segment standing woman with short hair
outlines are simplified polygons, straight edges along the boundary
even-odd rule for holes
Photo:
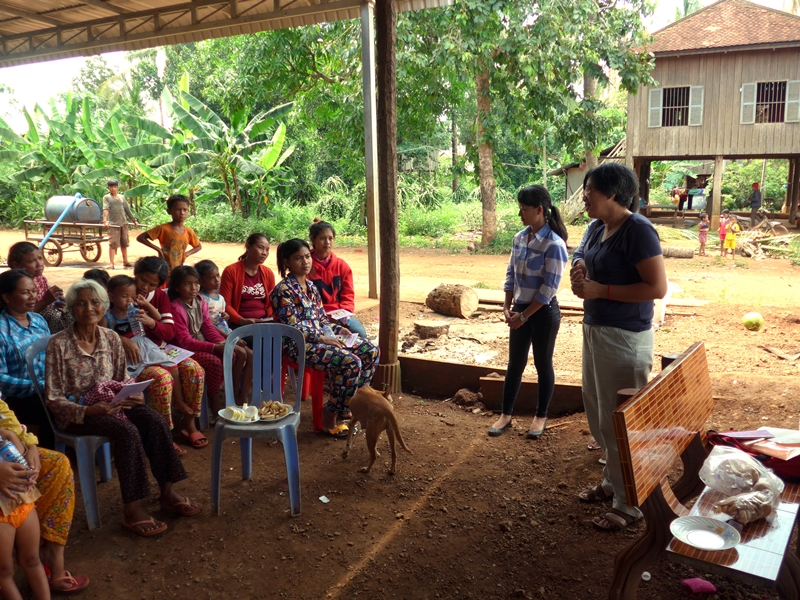
[[[589,217],[595,219],[581,249],[575,253],[570,274],[572,290],[584,303],[582,373],[582,395],[587,418],[592,434],[605,451],[607,460],[601,484],[579,493],[579,501],[591,503],[613,501],[612,508],[592,521],[601,530],[618,531],[642,518],[641,510],[627,503],[613,419],[617,403],[617,391],[624,388],[640,389],[647,383],[653,362],[653,329],[654,299],[664,297],[667,291],[667,278],[659,237],[654,227],[645,217],[631,212],[639,189],[637,177],[631,169],[616,163],[605,163],[587,173],[584,180],[584,201]]]
[[[568,235],[559,213],[546,189],[539,184],[521,189],[518,194],[519,215],[526,228],[515,235],[505,283],[504,317],[509,328],[509,357],[503,392],[502,414],[488,431],[488,436],[500,436],[511,424],[513,409],[520,388],[522,375],[526,366],[529,349],[533,346],[533,356],[538,379],[538,400],[536,413],[527,435],[527,439],[537,439],[543,434],[547,420],[547,412],[555,384],[553,357],[555,342],[560,325],[561,315],[556,294],[568,261],[566,242]]]

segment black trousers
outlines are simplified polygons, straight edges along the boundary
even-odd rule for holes
[[[32,396],[28,397],[8,397],[4,399],[19,421],[34,432],[38,436],[40,446],[53,450],[55,449],[55,443],[53,431],[51,427],[44,407],[38,396]]]
[[[554,297],[550,304],[539,309],[519,328],[509,332],[509,360],[503,389],[502,414],[511,415],[521,384],[521,379],[528,360],[529,349],[533,346],[533,355],[538,381],[538,399],[536,417],[546,417],[555,386],[555,375],[553,365],[553,353],[561,319],[560,307]],[[514,305],[513,312],[523,312],[529,305]]]
[[[174,483],[187,478],[186,472],[174,449],[172,438],[166,420],[149,406],[142,404],[125,411],[129,421],[125,421],[113,416],[85,416],[83,424],[71,424],[67,427],[66,432],[81,435],[99,435],[109,437],[112,442],[112,449],[119,478],[123,503],[128,503],[148,498],[150,494],[150,485],[145,462],[145,456],[149,459],[151,470],[159,484]]]

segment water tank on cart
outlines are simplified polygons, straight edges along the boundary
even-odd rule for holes
[[[92,199],[86,198],[80,198],[71,208],[63,220],[64,222],[83,223],[102,223],[102,208],[98,202]],[[56,221],[67,207],[74,202],[75,197],[71,195],[60,195],[51,197],[47,202],[45,208],[45,219],[48,221]]]

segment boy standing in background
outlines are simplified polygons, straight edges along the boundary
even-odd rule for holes
[[[200,251],[202,247],[198,237],[193,230],[184,224],[189,214],[189,199],[183,195],[177,194],[169,197],[167,201],[167,212],[172,218],[172,222],[157,226],[138,236],[137,241],[154,250],[167,262],[170,272],[176,267],[183,265],[186,258]],[[160,248],[150,241],[154,240],[160,242]]]
[[[129,268],[133,265],[128,261],[127,251],[129,243],[128,219],[138,228],[139,223],[133,214],[124,196],[118,194],[119,184],[118,180],[108,180],[107,187],[110,192],[103,197],[103,225],[109,229],[109,262],[108,269],[115,270],[115,257],[117,248],[121,249],[124,268]]]

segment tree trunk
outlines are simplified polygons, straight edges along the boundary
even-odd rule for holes
[[[239,210],[238,211],[240,215],[244,216],[243,206],[241,200],[239,187],[238,182],[236,175],[236,170],[232,168],[231,171],[231,176],[233,181],[235,194],[234,198],[235,202],[235,210]]]
[[[221,167],[220,172],[225,186],[226,192],[233,215],[237,214],[236,213],[236,208],[234,200],[233,195],[228,178],[228,174],[227,169]]]
[[[426,306],[437,313],[468,319],[477,309],[479,302],[478,296],[472,288],[462,285],[455,285],[443,284],[438,286],[427,295],[426,302]]]
[[[414,329],[420,339],[427,339],[436,338],[449,333],[450,322],[442,320],[420,320],[414,322]]]
[[[584,139],[584,146],[586,166],[585,172],[595,168],[598,166],[598,158],[596,154],[596,149],[593,144],[588,143]],[[594,100],[596,93],[596,80],[587,74],[584,74],[584,84],[583,86],[584,98],[590,100]],[[594,116],[593,110],[590,116]]]
[[[491,108],[491,100],[489,94],[489,72],[488,67],[476,76],[477,101],[478,107],[477,130],[479,165],[479,176],[482,206],[482,232],[481,247],[488,247],[495,238],[497,226],[496,215],[496,186],[493,171],[493,150],[490,142],[485,139],[485,125],[488,121]]]
[[[542,185],[547,189],[547,175],[548,171],[547,164],[547,140],[546,135],[543,137],[542,152]]]
[[[191,187],[189,191],[189,199],[190,213],[192,216],[196,216],[196,208],[194,196],[195,196],[195,188]]]
[[[400,279],[398,247],[397,162],[396,52],[397,36],[396,32],[397,8],[394,0],[376,0],[375,9],[378,101],[377,106],[378,195],[380,228],[380,302],[379,313],[380,323],[379,336],[380,362],[375,373],[374,384],[380,389],[381,384],[393,392],[400,392],[400,371],[398,358],[399,334],[399,301]]]
[[[452,160],[451,158],[452,166],[452,193],[456,194],[459,184],[459,179],[456,171],[457,159],[458,134],[456,122],[456,115],[455,111],[451,109],[452,129],[452,147],[451,152]]]

